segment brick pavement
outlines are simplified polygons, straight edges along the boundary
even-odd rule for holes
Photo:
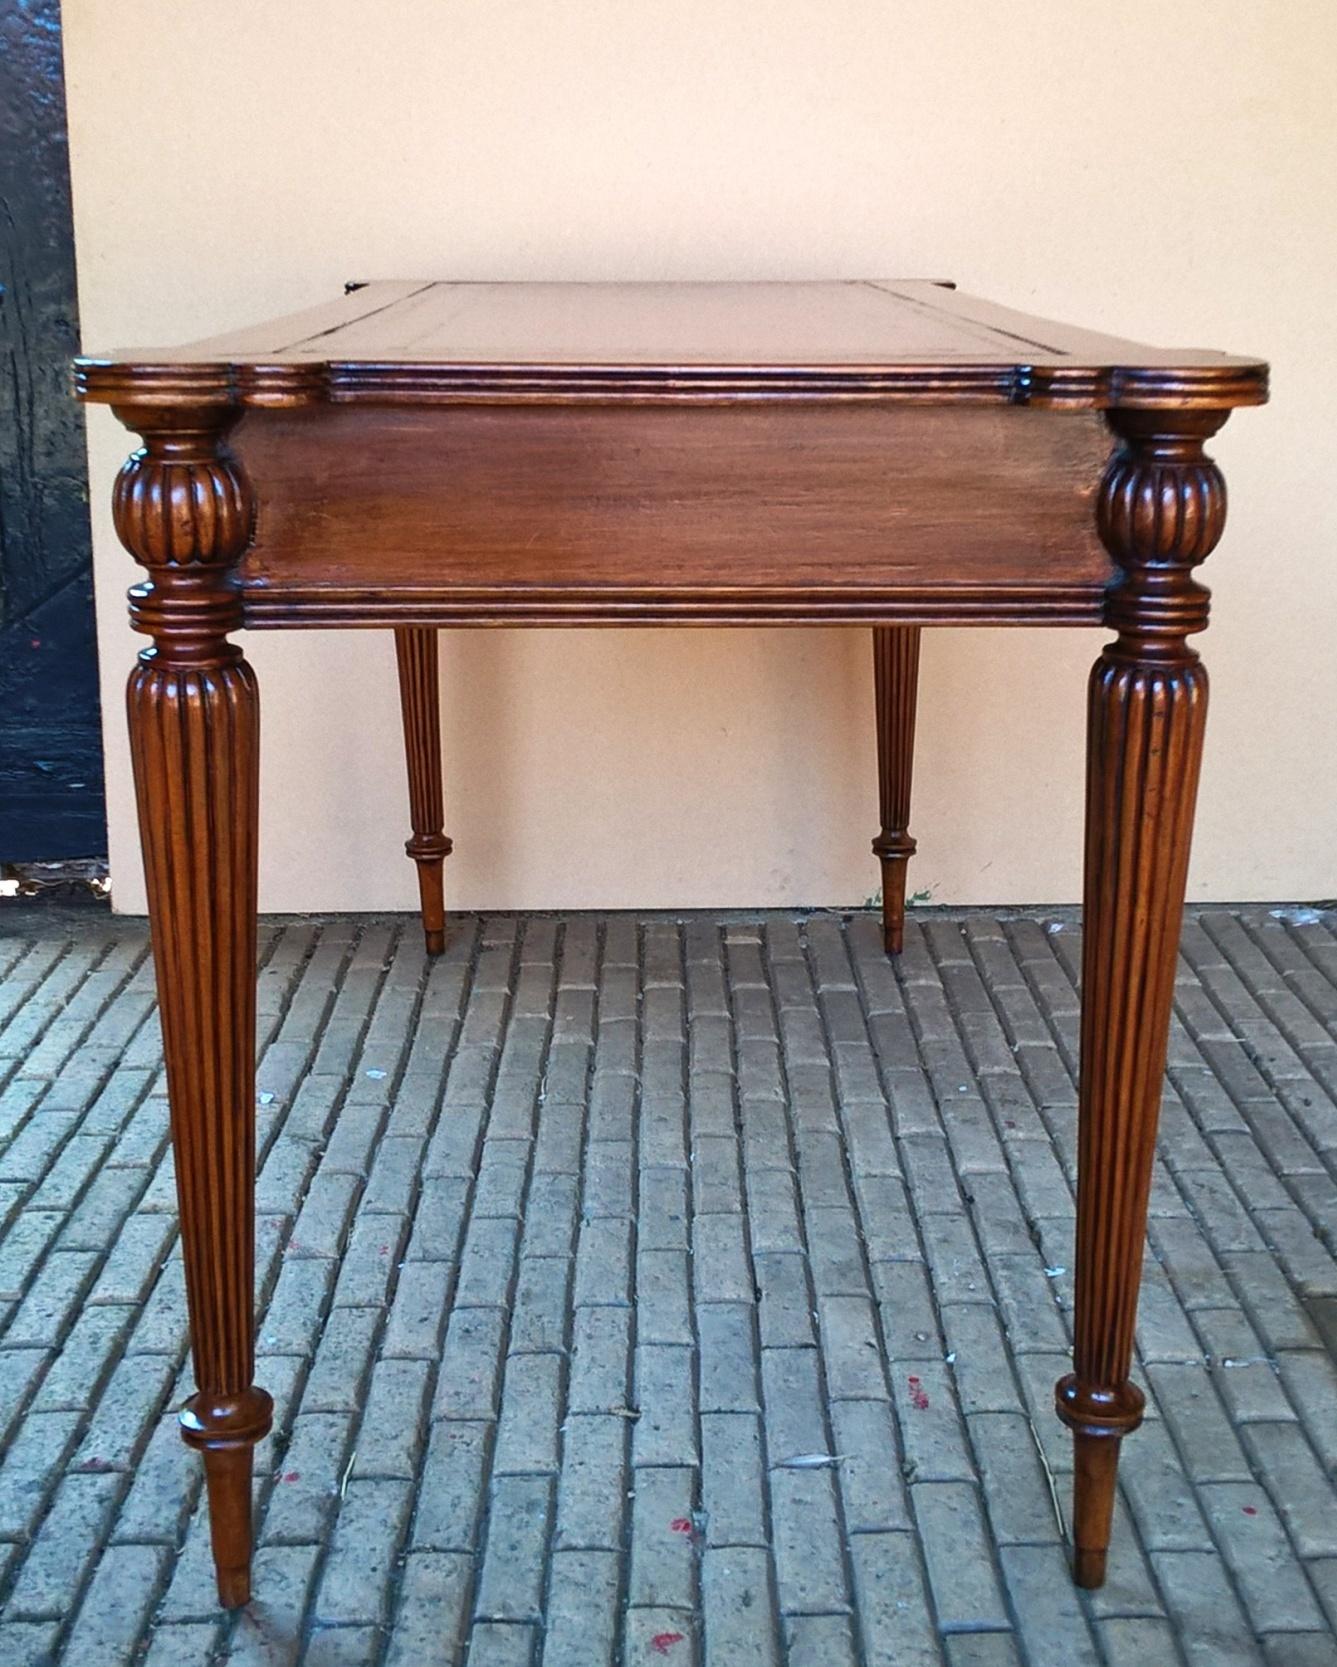
[[[1186,926],[1138,1343],[1150,1418],[1125,1446],[1118,1534],[1107,1588],[1078,1595],[1065,1574],[1062,1529],[1071,1455],[1049,1404],[1070,1336],[1078,933],[1072,914],[921,913],[893,971],[870,916],[461,919],[443,961],[426,963],[411,919],[265,923],[260,980],[259,1378],[276,1396],[275,1435],[258,1450],[256,1602],[235,1619],[214,1610],[198,1463],[178,1442],[171,1411],[189,1384],[160,1054],[143,926],[90,912],[7,909],[0,921],[0,1650],[5,1667],[176,1667],[466,1663],[471,1667],[1018,1667],[1328,1667],[1337,1662],[1337,914],[1257,908],[1196,910]]]

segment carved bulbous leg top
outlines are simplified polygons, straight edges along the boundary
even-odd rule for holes
[[[116,478],[112,513],[120,541],[151,576],[130,590],[131,623],[154,639],[153,658],[174,665],[219,665],[240,659],[241,649],[226,641],[227,634],[240,626],[242,614],[233,571],[250,540],[254,519],[254,495],[243,470],[224,445],[238,415],[229,407],[167,408],[117,408],[118,418],[141,435],[144,446],[127,460]]]
[[[1203,451],[1204,442],[1224,425],[1225,412],[1120,411],[1110,414],[1110,425],[1123,442],[1112,457],[1103,478],[1097,504],[1097,527],[1103,543],[1122,572],[1106,598],[1105,622],[1120,635],[1104,650],[1103,659],[1121,659],[1144,667],[1189,665],[1198,658],[1185,639],[1207,627],[1210,593],[1192,574],[1214,549],[1224,529],[1227,504],[1225,482],[1217,465]]]

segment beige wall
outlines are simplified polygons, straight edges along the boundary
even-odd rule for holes
[[[327,298],[349,277],[493,278],[943,276],[1017,306],[1156,341],[1264,353],[1274,362],[1275,404],[1235,417],[1215,448],[1233,488],[1232,527],[1208,570],[1218,618],[1206,640],[1215,703],[1191,884],[1194,897],[1313,897],[1337,894],[1334,729],[1337,695],[1337,533],[1330,504],[1337,459],[1337,358],[1331,290],[1337,263],[1337,10],[1329,0],[1011,0],[767,0],[378,0],[64,0],[82,323],[89,347],[186,339]],[[443,668],[452,901],[474,907],[833,904],[861,901],[875,888],[870,646],[863,632],[460,633],[446,637]],[[926,638],[912,885],[941,901],[1064,901],[1079,888],[1082,688],[1095,634],[941,631]],[[279,910],[409,906],[411,898],[391,644],[385,632],[251,637],[265,705],[262,905]],[[134,648],[120,597],[132,575],[103,507],[128,439],[104,410],[89,421],[108,752],[112,871],[118,907],[142,908],[120,691]]]

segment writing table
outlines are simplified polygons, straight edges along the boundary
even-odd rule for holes
[[[118,476],[113,510],[120,539],[149,575],[129,593],[133,624],[152,639],[129,678],[129,714],[168,1079],[197,1392],[181,1412],[185,1440],[203,1451],[220,1598],[235,1606],[250,1596],[252,1446],[269,1429],[270,1397],[253,1383],[254,1042],[258,714],[256,678],[230,634],[240,628],[393,627],[396,637],[409,766],[411,818],[429,948],[442,946],[444,837],[434,631],[461,625],[859,625],[873,627],[887,946],[898,948],[903,914],[919,630],[932,624],[1103,625],[1111,632],[1089,680],[1074,1370],[1056,1386],[1056,1409],[1075,1434],[1074,1569],[1081,1585],[1103,1581],[1120,1440],[1140,1423],[1144,1398],[1128,1375],[1207,692],[1206,672],[1187,639],[1207,625],[1208,594],[1193,574],[1222,534],[1226,487],[1203,447],[1233,409],[1266,399],[1266,366],[1212,352],[1168,352],[1044,321],[926,282],[569,285],[412,282],[369,283],[316,310],[188,346],[77,360],[79,396],[107,403],[143,443]]]

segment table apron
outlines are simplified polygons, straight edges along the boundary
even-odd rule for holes
[[[1095,414],[1003,408],[913,410],[832,403],[794,406],[337,408],[249,413],[232,443],[254,486],[256,533],[238,569],[247,626],[752,623],[1075,624],[1097,622],[1113,567],[1095,531],[1094,499],[1111,441]]]

